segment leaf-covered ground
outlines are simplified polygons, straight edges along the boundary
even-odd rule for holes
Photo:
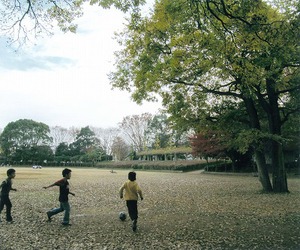
[[[51,208],[58,206],[58,188],[54,187],[46,190],[41,187],[48,185],[61,178],[61,168],[36,170],[27,168],[16,168],[17,174],[13,186],[19,190],[10,194],[13,207],[14,224],[7,224],[4,219],[5,210],[2,214],[2,222],[0,226],[0,249],[40,249],[81,249],[197,249],[273,249],[300,249],[300,178],[290,177],[288,181],[290,194],[260,194],[261,187],[256,177],[193,173],[177,173],[137,171],[137,180],[144,192],[144,201],[139,201],[139,219],[137,232],[132,232],[129,219],[123,222],[118,219],[119,211],[126,211],[125,202],[118,197],[118,189],[127,178],[128,171],[119,170],[115,173],[111,173],[107,170],[89,169],[73,169],[72,177],[70,181],[72,192],[77,193],[75,197],[70,196],[72,227],[64,227],[60,224],[63,214],[57,215],[52,222],[47,222],[46,211]],[[5,179],[6,168],[0,168],[0,178]]]

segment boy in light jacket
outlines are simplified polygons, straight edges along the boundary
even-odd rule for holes
[[[142,191],[136,181],[136,173],[134,172],[129,172],[128,175],[128,180],[123,184],[119,190],[119,194],[121,199],[123,198],[123,194],[125,189],[125,194],[124,196],[128,210],[129,216],[132,221],[132,230],[135,232],[137,228],[138,211],[137,206],[138,196],[140,196],[141,200],[143,200],[143,196]]]

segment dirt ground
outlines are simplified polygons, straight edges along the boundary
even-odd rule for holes
[[[72,169],[71,191],[75,193],[75,197],[70,196],[72,226],[66,228],[60,224],[63,214],[56,215],[51,222],[47,222],[46,211],[59,205],[58,200],[58,187],[53,187],[46,190],[41,188],[61,178],[62,168],[50,168],[36,169],[16,168],[17,174],[13,186],[19,191],[10,194],[13,205],[12,214],[15,222],[11,224],[5,223],[5,208],[1,215],[2,221],[0,225],[0,250],[51,249],[68,249],[72,250],[81,249],[127,249],[184,249],[188,250],[199,249],[273,249],[300,249],[300,179],[295,176],[289,177],[288,182],[290,194],[262,194],[258,177],[208,174],[204,174],[200,172],[190,173],[158,172],[137,171],[137,181],[140,185],[144,194],[144,201],[139,201],[139,215],[138,228],[135,234],[131,229],[129,219],[123,222],[118,219],[119,211],[126,211],[125,202],[119,198],[118,193],[119,188],[126,179],[128,171],[119,170],[112,174],[109,170],[89,169]],[[1,167],[0,172],[1,181],[5,179],[6,168]]]

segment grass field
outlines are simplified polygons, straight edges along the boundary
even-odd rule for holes
[[[60,224],[63,214],[57,215],[52,222],[47,222],[46,213],[49,209],[58,206],[58,186],[45,190],[41,187],[48,185],[61,178],[62,168],[47,168],[36,170],[28,168],[16,168],[17,174],[13,186],[19,190],[10,194],[13,205],[12,214],[15,222],[11,224],[6,224],[3,210],[0,228],[0,249],[46,249],[185,249],[276,249],[300,249],[300,178],[290,177],[288,181],[290,194],[264,194],[260,193],[261,186],[256,177],[210,174],[203,174],[199,172],[182,173],[137,171],[137,180],[144,193],[144,201],[139,201],[139,216],[138,229],[136,233],[132,232],[129,219],[123,222],[118,219],[118,212],[126,211],[125,202],[118,197],[118,189],[127,178],[128,171],[120,170],[114,173],[101,169],[72,169],[71,189],[77,196],[70,196],[72,227],[64,227]],[[5,179],[6,168],[1,167],[0,172],[0,179]]]

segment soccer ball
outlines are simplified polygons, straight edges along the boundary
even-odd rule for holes
[[[126,216],[127,217],[125,212],[120,212],[119,215],[119,219],[122,221],[126,220]]]

